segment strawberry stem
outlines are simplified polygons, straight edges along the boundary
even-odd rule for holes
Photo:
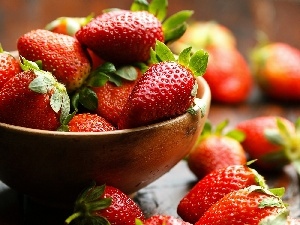
[[[83,215],[81,212],[76,212],[74,213],[68,217],[65,221],[65,224],[70,224],[70,222],[76,219],[77,218],[78,218]]]

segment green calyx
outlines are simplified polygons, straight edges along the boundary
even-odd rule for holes
[[[167,0],[152,0],[149,4],[147,0],[134,0],[134,1],[131,6],[131,11],[141,11],[141,10],[150,12],[151,13],[157,17],[162,23],[162,27],[164,35],[164,41],[165,43],[169,43],[178,39],[184,34],[187,28],[187,24],[186,21],[192,16],[193,12],[192,10],[184,10],[176,13],[167,18],[166,19],[167,14],[168,2]]]
[[[75,203],[74,211],[72,215],[71,215],[65,220],[65,224],[70,224],[72,221],[72,224],[81,225],[92,225],[96,224],[103,225],[110,225],[109,221],[105,218],[99,215],[96,215],[95,212],[107,208],[111,205],[112,199],[110,198],[101,198],[101,197],[104,193],[106,185],[97,186],[93,183],[90,187],[84,190],[78,197]]]
[[[230,121],[226,119],[215,126],[213,128],[213,126],[209,120],[206,121],[203,128],[202,132],[199,138],[200,139],[199,141],[206,138],[206,137],[211,135],[226,136],[236,140],[239,142],[242,142],[245,138],[245,134],[242,132],[236,129],[231,129],[225,132],[225,128],[228,127],[229,122]]]
[[[66,89],[64,85],[58,82],[56,78],[50,72],[40,69],[41,65],[41,62],[33,62],[25,59],[24,57],[20,56],[22,62],[20,64],[23,71],[32,70],[35,74],[37,78],[33,79],[29,85],[29,89],[37,93],[44,94],[49,94],[51,95],[50,99],[50,103],[51,107],[56,113],[60,113],[60,118],[61,124],[69,114],[70,110],[70,99]]]
[[[264,130],[264,134],[266,138],[269,142],[273,144],[281,147],[281,150],[277,151],[278,152],[268,154],[264,156],[264,159],[270,161],[275,161],[279,159],[284,159],[288,161],[288,162],[292,162],[294,166],[298,173],[299,175],[300,173],[300,118],[298,118],[294,124],[295,126],[295,132],[291,132],[290,129],[289,131],[283,121],[279,118],[277,118],[276,123],[277,123],[277,127],[273,129],[268,128]]]

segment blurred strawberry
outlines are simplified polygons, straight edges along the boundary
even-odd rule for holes
[[[115,127],[102,117],[96,114],[85,113],[81,113],[73,116],[67,125],[68,127],[68,131],[73,132],[99,132],[110,131],[115,130]]]
[[[243,133],[236,130],[231,130],[225,134],[223,131],[228,124],[228,120],[226,120],[216,126],[214,131],[209,121],[207,121],[200,136],[196,145],[193,150],[189,154],[187,159],[190,170],[200,179],[201,179],[212,171],[232,165],[245,165],[247,161],[245,151],[240,143],[244,138]]]
[[[118,189],[114,187],[108,185],[104,185],[98,186],[94,185],[86,190],[78,196],[78,197],[75,203],[74,213],[65,220],[65,224],[80,225],[100,224],[107,225],[135,225],[135,220],[138,219],[141,221],[145,221],[144,215],[140,208],[133,200]]]
[[[253,68],[253,72],[257,83],[265,95],[270,97],[276,100],[285,100],[300,101],[300,50],[289,45],[285,43],[278,42],[274,42],[261,46],[259,46],[253,50],[251,59],[251,63]]]
[[[251,224],[255,225],[262,224],[286,224],[287,218],[289,212],[281,198],[283,190],[279,189],[274,190],[275,194],[273,194],[270,190],[254,185],[249,187],[235,191],[229,193],[222,198],[208,209],[195,225],[240,225]]]
[[[137,222],[136,225],[193,225],[191,224],[173,216],[167,215],[154,215],[145,220],[145,222],[143,223],[140,221]]]
[[[119,64],[125,65],[137,62],[146,62],[150,57],[150,50],[155,44],[156,40],[167,42],[176,39],[184,33],[185,29],[185,21],[191,16],[192,12],[190,11],[185,11],[175,14],[175,17],[171,17],[162,23],[165,18],[166,14],[167,5],[166,1],[153,1],[148,5],[145,1],[142,3],[136,0],[132,5],[130,10],[117,10],[106,12],[98,16],[78,31],[75,36],[79,41],[83,45],[95,52],[98,56],[106,61],[121,65]]]
[[[16,75],[18,73],[22,71],[18,60],[12,55],[8,52],[4,51],[0,43],[0,90],[4,84],[12,77]]]
[[[290,121],[284,118],[275,116],[263,116],[261,117],[257,117],[239,122],[235,128],[245,133],[245,139],[241,144],[252,159],[257,159],[256,165],[260,168],[266,171],[272,171],[282,169],[283,166],[293,161],[297,165],[299,164],[300,156],[300,119],[294,124]]]
[[[75,36],[75,34],[81,27],[85,25],[93,19],[93,15],[92,14],[85,17],[61,17],[57,18],[49,23],[45,26],[45,29],[53,32],[67,35],[71,36]]]
[[[0,122],[30,128],[48,130],[56,130],[69,114],[70,106],[70,100],[66,90],[63,84],[59,83],[51,73],[39,69],[38,65],[23,58],[22,63],[22,67],[25,71],[19,73],[8,80],[4,85],[0,91]]]
[[[44,70],[52,72],[59,82],[63,83],[66,87],[69,93],[79,88],[83,83],[89,74],[91,69],[89,58],[87,52],[82,47],[80,43],[73,37],[67,35],[55,33],[47,30],[38,29],[26,33],[19,38],[17,43],[17,47],[20,55],[31,61],[36,61],[40,60]]]
[[[235,190],[238,190],[247,187],[251,185],[258,185],[266,187],[266,185],[263,177],[254,170],[245,165],[232,165],[225,168],[219,169],[214,171],[207,175],[202,179],[182,198],[177,207],[177,212],[180,217],[184,220],[194,224],[198,221],[201,216],[213,205],[220,199],[227,194]]]
[[[153,62],[134,87],[122,111],[118,125],[118,129],[124,129],[148,125],[181,115],[189,110],[193,105],[197,92],[197,86],[196,77],[203,74],[205,70],[208,56],[206,52],[200,50],[191,56],[190,53],[191,49],[190,48],[180,54],[177,62],[175,57],[169,48],[161,42],[157,41],[155,49],[152,53],[152,62]]]

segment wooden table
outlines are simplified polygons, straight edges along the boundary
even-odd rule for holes
[[[134,199],[142,208],[146,216],[157,214],[167,214],[177,216],[176,209],[177,205],[180,200],[187,192],[197,180],[195,176],[190,171],[187,166],[185,161],[181,161],[169,172],[152,184],[136,193]],[[17,225],[21,224],[30,225],[54,225],[63,224],[64,219],[71,213],[71,211],[55,209],[32,202],[29,198],[10,189],[0,181],[0,225]],[[234,106],[223,105],[213,103],[209,114],[209,118],[213,124],[215,124],[228,118],[230,122],[229,127],[234,125],[238,122],[242,120],[262,115],[278,115],[283,116],[293,121],[300,116],[300,104],[294,103],[285,103],[267,102],[255,91],[247,103]],[[271,174],[265,177],[268,184],[272,187],[286,187],[286,192],[284,199],[290,206],[291,216],[296,217],[300,217],[300,196],[298,176],[292,166],[288,165],[281,174]]]

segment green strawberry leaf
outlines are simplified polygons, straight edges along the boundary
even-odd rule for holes
[[[150,11],[148,10],[149,8],[149,4],[147,0],[134,0],[134,1],[131,6],[130,9],[132,11]]]
[[[287,224],[287,219],[289,215],[289,211],[288,210],[284,208],[279,212],[266,217],[262,220],[260,222],[258,225],[280,225]]]
[[[201,118],[203,118],[205,114],[206,110],[206,102],[199,98],[195,98],[193,104],[187,111],[189,113],[193,115],[196,115],[199,110],[201,114]]]
[[[21,60],[20,65],[23,71],[32,70],[40,70],[40,69],[39,65],[35,62],[33,62],[24,58],[25,57],[20,56]]]
[[[157,40],[156,42],[155,49],[156,57],[160,62],[167,61],[176,61],[175,57],[172,51],[163,43]]]
[[[192,47],[187,47],[189,48],[186,48],[179,54],[178,59],[178,63],[180,63],[180,64],[185,66],[188,67],[190,61],[191,55],[191,53]]]
[[[268,128],[264,130],[264,134],[267,140],[268,140],[272,143],[276,145],[284,146],[285,144],[285,140],[282,136],[278,129],[270,129]]]
[[[165,18],[167,13],[168,1],[166,0],[152,0],[149,5],[148,11],[154,15],[159,19],[157,20],[163,21]]]
[[[197,50],[191,57],[190,62],[188,67],[191,69],[195,76],[202,76],[206,71],[208,59],[208,54],[206,51],[202,50]]]
[[[185,32],[187,28],[187,24],[186,21],[191,17],[194,12],[190,10],[183,10],[172,15],[163,22],[162,27],[164,35],[164,42],[167,43],[174,41],[180,38]]]
[[[121,77],[126,80],[133,81],[137,79],[138,73],[136,69],[132,66],[124,66],[120,68],[115,71],[115,74]]]
[[[86,83],[88,87],[89,86],[94,87],[99,87],[104,86],[107,81],[109,80],[109,76],[106,73],[100,72],[99,71],[97,75],[90,76]]]
[[[87,109],[92,111],[97,109],[98,105],[98,99],[96,93],[94,91],[87,87],[83,87],[83,88],[79,90],[78,101],[81,105],[82,105]]]
[[[242,142],[245,140],[246,136],[244,132],[243,132],[235,129],[231,130],[224,135],[226,136],[236,140],[241,143]]]

